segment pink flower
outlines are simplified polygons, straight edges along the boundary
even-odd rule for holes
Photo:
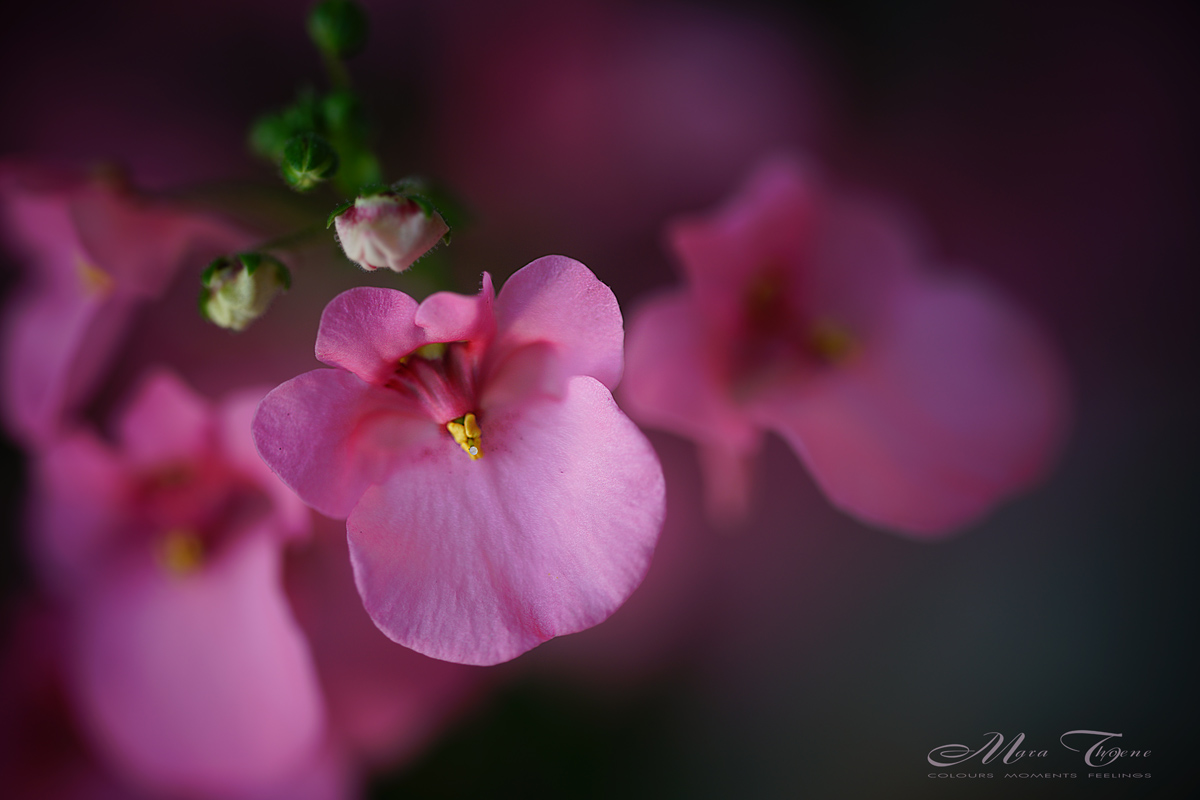
[[[122,337],[133,310],[141,303],[162,296],[180,263],[195,255],[198,264],[223,251],[239,249],[248,243],[245,234],[212,218],[149,202],[135,195],[113,177],[85,177],[74,172],[12,162],[0,165],[0,223],[12,248],[29,266],[24,287],[15,294],[5,317],[2,352],[3,408],[9,429],[24,441],[43,442],[58,429],[66,413],[76,410],[95,386]]]
[[[86,431],[77,431],[46,447],[37,458],[33,547],[45,577],[64,599],[72,619],[72,663],[69,677],[84,725],[99,750],[133,782],[163,793],[226,796],[268,789],[301,768],[318,747],[324,729],[322,700],[308,645],[291,614],[280,579],[282,543],[307,531],[309,513],[257,458],[249,436],[250,420],[262,392],[238,393],[214,409],[167,373],[149,378],[119,421],[115,446]]]
[[[550,638],[601,623],[631,594],[647,569],[664,514],[664,487],[660,464],[646,439],[616,406],[610,394],[622,371],[622,321],[615,297],[586,267],[568,258],[553,256],[536,260],[511,277],[497,298],[486,272],[479,296],[438,293],[419,303],[395,290],[362,287],[339,295],[325,308],[317,339],[317,358],[339,369],[310,371],[278,387],[262,402],[253,426],[260,455],[304,500],[327,516],[346,517],[351,558],[360,595],[375,624],[393,640],[438,659],[484,665],[509,660]]]
[[[749,492],[748,465],[766,430],[778,432],[794,448],[832,503],[867,522],[917,535],[937,534],[974,520],[1007,495],[1030,486],[1046,471],[1065,429],[1068,402],[1064,370],[1033,324],[989,289],[966,278],[922,272],[907,234],[886,216],[821,193],[807,171],[794,160],[780,159],[765,163],[736,197],[715,214],[679,222],[669,229],[669,242],[690,284],[647,303],[632,323],[624,399],[635,419],[697,440],[717,513],[744,512]]]
[[[449,228],[439,213],[426,203],[421,203],[408,196],[390,193],[357,197],[352,206],[336,216],[335,225],[338,239],[347,257],[364,269],[372,271],[386,266],[398,273],[404,271],[440,241],[449,232]]]

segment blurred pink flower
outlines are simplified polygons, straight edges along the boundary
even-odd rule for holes
[[[635,419],[697,440],[716,514],[738,516],[749,501],[749,465],[765,430],[775,430],[790,443],[833,504],[869,523],[917,535],[934,535],[975,520],[1003,498],[1032,484],[1045,472],[1064,433],[1069,411],[1064,370],[1035,326],[991,289],[966,279],[922,271],[909,234],[885,215],[822,193],[811,174],[797,161],[783,157],[764,164],[728,204],[713,214],[680,221],[669,228],[669,241],[689,284],[648,302],[631,324],[624,401]]]
[[[223,796],[256,794],[308,767],[324,732],[322,700],[309,648],[289,609],[280,578],[283,542],[308,531],[309,513],[258,459],[247,431],[261,392],[242,392],[214,408],[166,372],[149,377],[118,422],[115,446],[86,431],[73,431],[38,453],[32,546],[47,582],[63,597],[72,621],[72,658],[69,677],[83,723],[99,751],[134,783],[161,792]]]
[[[124,332],[133,310],[141,303],[162,296],[179,266],[186,259],[236,250],[248,243],[245,234],[214,218],[147,201],[135,195],[113,175],[92,175],[19,162],[0,163],[0,222],[11,247],[27,265],[25,286],[15,293],[5,314],[2,352],[3,408],[10,431],[27,442],[43,442],[61,426],[65,414],[76,409],[97,383]]]
[[[615,297],[582,263],[552,255],[533,262],[512,276],[496,298],[488,274],[477,297],[438,292],[420,304],[394,289],[357,288],[337,296],[325,310],[317,339],[317,358],[339,369],[308,372],[276,388],[263,402],[254,421],[254,435],[262,458],[308,503],[328,516],[349,516],[347,528],[356,582],[369,615],[390,638],[422,653],[445,660],[484,665],[509,660],[552,637],[584,629],[603,621],[627,598],[645,574],[664,515],[662,470],[646,438],[618,409],[610,394],[622,371],[622,321]]]
[[[385,267],[399,273],[404,271],[440,241],[448,233],[449,228],[439,213],[433,209],[426,210],[412,199],[388,193],[358,197],[353,204],[334,219],[338,240],[347,257],[364,269],[371,271]]]

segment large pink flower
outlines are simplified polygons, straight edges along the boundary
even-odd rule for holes
[[[181,263],[191,256],[198,264],[205,258],[248,245],[247,234],[215,218],[152,202],[134,194],[114,176],[91,176],[29,163],[0,163],[0,221],[9,244],[27,266],[26,278],[5,315],[2,346],[3,409],[9,429],[24,441],[43,442],[58,430],[66,413],[75,410],[95,386],[123,334],[133,310],[143,302],[161,297]]]
[[[342,293],[325,309],[317,339],[316,357],[337,369],[311,371],[280,386],[262,402],[253,426],[261,457],[308,503],[328,516],[345,516],[356,582],[368,612],[388,637],[427,655],[462,663],[491,664],[508,660],[554,636],[582,630],[603,621],[631,594],[647,569],[664,514],[664,487],[660,464],[646,439],[615,405],[610,393],[622,374],[622,319],[614,296],[586,267],[568,258],[548,256],[513,274],[497,298],[486,272],[479,296],[437,293],[420,304],[398,291],[364,287]]]
[[[697,440],[717,512],[736,513],[748,502],[748,464],[766,429],[780,433],[802,458],[827,496],[839,507],[870,523],[918,535],[936,534],[976,519],[1002,498],[1037,481],[1057,450],[1067,419],[1067,388],[1061,365],[1033,324],[992,290],[966,278],[923,271],[906,232],[884,214],[822,193],[806,168],[791,158],[767,162],[728,205],[712,214],[679,222],[669,230],[669,242],[690,284],[650,301],[632,321],[624,398],[635,419]]]
[[[72,654],[69,679],[85,726],[99,750],[131,780],[150,789],[174,794],[227,796],[264,790],[294,774],[315,751],[324,730],[321,694],[307,643],[291,614],[280,578],[283,542],[307,530],[309,513],[258,459],[249,436],[249,422],[263,392],[238,393],[215,409],[166,372],[150,377],[119,421],[114,445],[87,431],[76,431],[45,447],[38,455],[33,547],[42,571],[70,610]]]

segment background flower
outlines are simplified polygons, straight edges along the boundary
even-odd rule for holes
[[[743,516],[748,511],[752,464],[765,429],[779,433],[794,448],[832,503],[866,521],[916,535],[942,534],[979,517],[998,501],[1044,477],[1066,431],[1067,395],[1065,370],[1036,326],[991,289],[924,265],[912,233],[886,213],[838,196],[794,156],[777,156],[762,163],[726,203],[708,214],[672,221],[667,237],[685,282],[682,287],[647,300],[631,326],[625,398],[636,419],[697,440],[708,475],[710,505],[717,514]]]

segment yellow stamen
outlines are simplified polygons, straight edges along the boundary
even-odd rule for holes
[[[419,347],[413,352],[418,356],[427,360],[437,360],[443,357],[447,348],[447,343],[441,342],[434,342]]]
[[[814,352],[821,358],[830,363],[838,363],[844,361],[856,348],[856,342],[850,332],[843,327],[829,320],[819,320],[809,329],[809,344]]]
[[[162,542],[159,557],[160,563],[174,576],[183,576],[193,573],[202,566],[204,559],[204,549],[202,541],[196,533],[185,529],[177,529],[168,532]]]
[[[113,278],[103,269],[87,260],[81,255],[77,255],[75,263],[77,274],[85,294],[103,296],[111,292],[114,282]]]
[[[469,413],[464,416],[446,423],[447,430],[455,441],[469,455],[472,460],[479,460],[483,454],[481,443],[482,430],[478,424],[475,413]]]
[[[436,342],[423,345],[406,355],[400,358],[398,363],[403,366],[407,364],[414,356],[429,361],[437,361],[444,357],[448,347],[448,343],[440,342]]]

